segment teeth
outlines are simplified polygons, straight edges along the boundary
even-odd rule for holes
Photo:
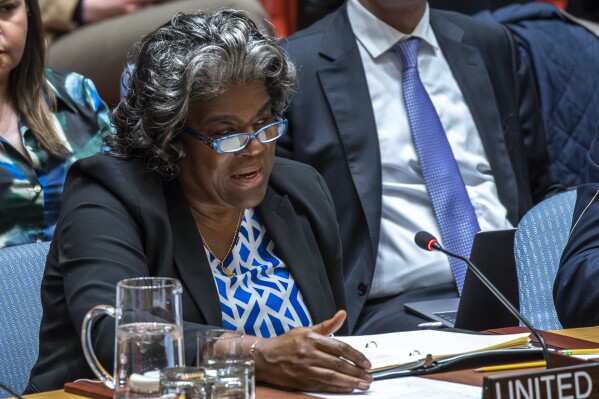
[[[251,173],[241,174],[238,175],[240,178],[249,179],[255,176],[256,176],[257,172],[249,172]]]

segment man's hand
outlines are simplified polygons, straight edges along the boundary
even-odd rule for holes
[[[259,341],[254,353],[257,380],[276,385],[289,387],[299,390],[338,393],[348,393],[356,389],[367,390],[373,380],[366,370],[371,368],[370,362],[363,354],[346,344],[329,337],[340,328],[346,317],[345,311],[339,311],[332,318],[312,327],[296,328],[283,335]]]
[[[82,9],[81,17],[83,23],[91,23],[117,16],[136,12],[144,8],[160,3],[166,2],[172,0],[83,0],[81,5]]]

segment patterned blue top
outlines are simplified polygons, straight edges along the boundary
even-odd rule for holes
[[[280,335],[296,327],[312,325],[312,320],[301,293],[284,262],[274,254],[274,246],[264,226],[253,209],[245,209],[236,244],[224,262],[224,267],[237,274],[231,279],[218,267],[219,261],[205,248],[216,284],[219,295],[222,311],[223,327],[247,334],[265,338]]]
[[[53,115],[58,134],[63,138],[69,152],[65,160],[54,156],[39,145],[29,127],[21,119],[18,123],[23,145],[31,160],[31,163],[17,150],[10,145],[4,138],[0,137],[0,247],[34,242],[51,240],[61,207],[63,186],[67,169],[75,160],[98,153],[102,148],[102,136],[112,132],[108,117],[109,109],[99,96],[92,82],[79,74],[58,70],[46,69],[46,78],[56,96],[57,108]]]

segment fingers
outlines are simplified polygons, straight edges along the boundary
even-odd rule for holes
[[[331,318],[317,325],[311,327],[294,329],[285,334],[262,341],[262,345],[255,354],[256,378],[275,385],[282,385],[301,390],[337,393],[349,393],[356,389],[361,390],[368,390],[373,379],[366,371],[371,368],[371,364],[363,354],[347,344],[329,337],[341,327],[346,317],[346,311],[339,311]]]
[[[324,360],[320,359],[310,364],[305,364],[300,369],[292,371],[293,379],[287,379],[276,381],[270,381],[277,385],[284,385],[299,390],[317,392],[344,393],[349,393],[355,390],[368,390],[374,378],[368,374],[363,370],[359,369],[345,361],[338,358],[335,360]],[[358,376],[354,375],[348,374],[346,368],[353,368],[357,371]],[[286,369],[288,365],[283,365],[282,369]]]
[[[325,336],[328,336],[335,333],[342,325],[347,315],[344,310],[340,310],[331,318],[309,328],[313,331]]]
[[[341,357],[352,362],[357,366],[368,371],[372,366],[368,359],[360,352],[347,344],[337,340],[326,338],[324,339],[316,339],[316,344],[319,350],[332,354],[337,358]],[[346,317],[346,312],[343,310],[339,310],[332,318],[312,327],[311,326],[312,331],[325,336],[326,337],[337,331],[343,323]]]
[[[364,378],[360,378],[337,372],[333,370],[325,368],[313,368],[310,373],[311,381],[304,387],[302,387],[303,390],[334,393],[349,393],[356,389],[361,390],[368,390],[373,379],[370,375],[366,374]]]
[[[314,362],[312,364],[321,368],[345,375],[359,378],[370,383],[372,381],[372,377],[367,373],[367,367],[364,367],[355,361],[348,358],[348,354],[338,356],[330,353],[325,350],[313,353]],[[369,367],[370,364],[366,358],[358,352],[356,353],[360,356],[355,356],[358,362],[366,363]]]
[[[349,345],[339,341],[331,339],[334,343],[332,344],[333,350],[332,354],[345,360],[351,362],[361,369],[368,370],[372,368],[371,362],[367,358],[364,354]]]
[[[305,338],[304,342],[311,345],[315,350],[310,352],[309,357],[306,362],[308,367],[318,369],[319,373],[313,377],[319,382],[326,384],[331,384],[336,387],[358,389],[368,389],[370,384],[373,380],[371,375],[366,371],[371,368],[371,363],[363,354],[347,344],[340,341],[311,332]],[[320,391],[323,386],[319,386]]]
[[[335,358],[342,358],[354,364],[358,367],[365,370],[369,370],[372,366],[370,362],[365,355],[351,346],[341,341],[320,335],[308,334],[307,338],[311,339],[314,342],[314,346],[320,351],[331,355]]]

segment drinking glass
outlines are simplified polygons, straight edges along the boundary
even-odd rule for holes
[[[145,277],[121,280],[116,286],[116,306],[98,305],[91,309],[84,318],[81,335],[84,354],[91,369],[104,384],[114,390],[116,399],[145,398],[157,398],[159,394],[159,374],[161,369],[184,365],[184,351],[181,304],[182,287],[179,281],[171,278],[153,277]],[[111,376],[97,360],[91,342],[91,331],[92,321],[100,315],[108,315],[116,319],[114,368],[115,378]]]
[[[198,350],[197,358],[198,364],[205,371],[206,391],[211,398],[242,399],[255,399],[255,391],[254,361],[252,357],[243,353],[243,334],[223,329],[210,329],[197,332]]]
[[[205,399],[210,397],[206,395],[205,387],[204,370],[197,367],[175,367],[163,369],[160,373],[160,399]]]

